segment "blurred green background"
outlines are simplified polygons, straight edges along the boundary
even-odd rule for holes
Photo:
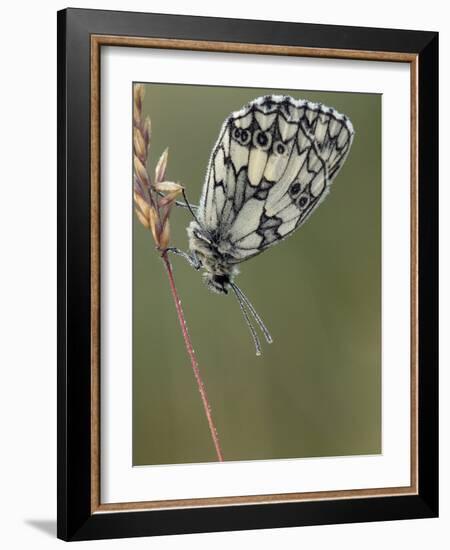
[[[368,454],[381,453],[381,95],[295,90],[147,84],[143,110],[152,120],[151,170],[167,145],[170,149],[167,178],[184,184],[191,202],[198,203],[210,153],[224,118],[251,100],[263,94],[281,93],[326,104],[349,116],[356,130],[353,147],[325,202],[293,236],[242,265],[237,281],[261,315],[272,334],[275,343],[263,345],[263,355],[258,358],[235,297],[214,295],[205,288],[200,275],[181,258],[172,257],[176,281],[208,394],[226,461]],[[152,238],[134,217],[133,271],[133,465],[190,463],[216,460],[204,411],[184,345],[163,265],[155,252]],[[172,212],[172,245],[187,249],[186,227],[190,221],[189,213],[179,207]]]

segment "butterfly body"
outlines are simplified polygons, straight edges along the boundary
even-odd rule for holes
[[[207,231],[196,221],[192,221],[188,227],[189,245],[191,253],[198,262],[198,266],[205,269],[204,278],[208,288],[214,292],[227,294],[230,285],[238,271],[237,266],[232,262],[233,258],[230,256],[229,251],[231,246],[229,242],[222,239]]]

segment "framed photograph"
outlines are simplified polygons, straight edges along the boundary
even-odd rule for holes
[[[58,537],[75,540],[433,517],[438,515],[437,269],[438,37],[434,32],[365,28],[72,9],[58,12],[58,263],[59,267],[58,432]]]

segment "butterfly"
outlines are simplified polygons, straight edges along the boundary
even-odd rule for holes
[[[255,99],[225,119],[211,154],[199,204],[197,208],[185,201],[194,219],[187,228],[189,243],[189,253],[173,248],[167,250],[184,256],[196,270],[204,269],[204,278],[209,290],[226,295],[230,289],[234,292],[254,341],[257,356],[261,354],[260,341],[251,321],[251,315],[270,344],[272,337],[250,301],[234,281],[240,264],[261,253],[285,239],[298,229],[325,199],[350,150],[354,135],[353,125],[348,117],[322,104],[280,95],[267,95]]]

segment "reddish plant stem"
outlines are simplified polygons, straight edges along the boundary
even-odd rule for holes
[[[212,416],[211,408],[204,383],[201,376],[193,346],[188,333],[187,326],[177,289],[175,283],[171,264],[167,256],[167,251],[161,255],[167,272],[171,290],[184,340],[185,345],[191,362],[191,366],[195,376],[198,388],[203,404],[209,427],[217,455],[218,461],[222,462],[224,461],[219,439],[217,430],[214,423]]]

